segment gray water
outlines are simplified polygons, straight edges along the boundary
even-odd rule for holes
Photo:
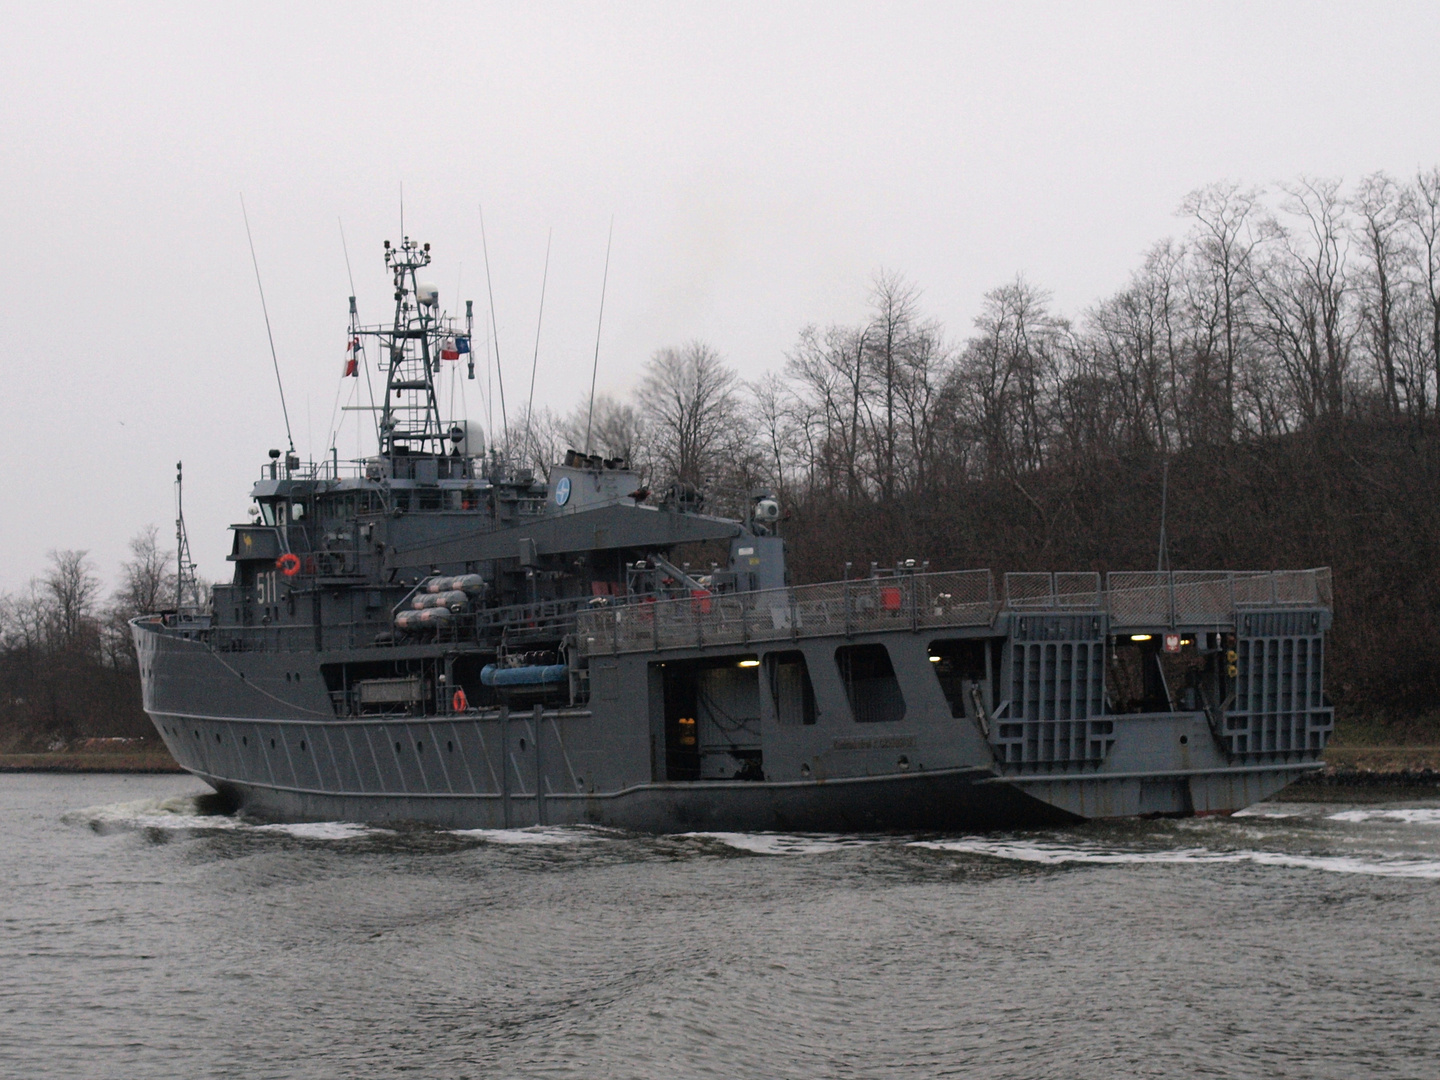
[[[1440,800],[1380,805],[1273,803],[1235,819],[1144,822],[986,836],[859,837],[714,834],[655,838],[576,828],[480,832],[390,831],[350,825],[258,826],[207,813],[197,782],[172,776],[74,777],[0,775],[4,895],[0,903],[0,1072],[6,1077],[1056,1077],[1435,1077],[1440,1069]]]

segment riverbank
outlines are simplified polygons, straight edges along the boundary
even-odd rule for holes
[[[183,771],[163,746],[135,751],[68,751],[37,753],[12,753],[0,754],[0,773],[178,773]]]
[[[1440,773],[1440,746],[1365,746],[1344,745],[1328,747],[1324,754],[1327,774],[1342,773],[1381,774]]]

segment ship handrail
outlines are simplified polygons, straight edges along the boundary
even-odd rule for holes
[[[461,641],[478,636],[482,629],[502,627],[554,636],[576,631],[581,655],[604,655],[664,649],[753,644],[810,637],[924,629],[994,627],[1003,613],[1025,616],[1105,615],[1110,631],[1235,627],[1244,613],[1271,610],[1330,610],[1333,600],[1329,567],[1294,571],[1203,571],[1111,572],[1103,577],[1094,573],[1005,575],[1005,592],[998,593],[990,570],[913,572],[767,590],[691,594],[673,598],[633,595],[593,608],[588,598],[560,598],[462,613],[436,640]],[[226,651],[316,649],[316,626],[309,623],[213,627],[201,633]],[[367,621],[323,626],[323,638],[346,647],[369,646],[382,627]]]
[[[990,570],[912,572],[769,590],[698,595],[675,599],[633,598],[576,614],[580,649],[586,656],[727,644],[740,645],[812,636],[946,628],[994,626],[1001,613],[1060,615],[1102,613],[1112,629],[1231,626],[1239,612],[1250,610],[1301,609],[1328,610],[1333,602],[1329,567],[1294,571],[1198,571],[1112,572],[1103,576],[1093,572],[1005,575],[1005,592],[997,596]]]

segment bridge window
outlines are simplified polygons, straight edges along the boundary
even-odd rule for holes
[[[835,653],[841,679],[844,684],[854,720],[859,723],[895,722],[905,715],[905,702],[885,645],[877,644],[840,646]]]

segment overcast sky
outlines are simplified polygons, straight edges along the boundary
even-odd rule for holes
[[[1440,4],[607,4],[65,5],[5,3],[0,26],[0,344],[4,360],[0,589],[20,588],[54,548],[85,548],[110,582],[133,534],[150,522],[173,534],[173,464],[185,460],[187,523],[202,575],[227,579],[228,524],[245,518],[248,487],[285,431],[240,209],[246,199],[299,453],[324,454],[344,358],[347,282],[342,223],[363,318],[389,317],[381,242],[398,239],[402,183],[407,233],[432,244],[444,307],[487,306],[478,209],[484,207],[502,362],[511,406],[527,392],[547,233],[554,238],[539,351],[536,403],[568,411],[588,386],[608,224],[615,232],[599,372],[600,389],[624,396],[655,349],[698,337],[714,346],[748,378],[778,367],[804,324],[859,320],[875,270],[900,271],[924,289],[923,306],[963,340],[984,292],[1022,272],[1071,314],[1121,285],[1152,242],[1185,229],[1173,213],[1188,190],[1227,177],[1265,185],[1304,174],[1355,178],[1381,168],[1404,176],[1440,160]],[[342,458],[358,452],[353,420],[339,440]]]

